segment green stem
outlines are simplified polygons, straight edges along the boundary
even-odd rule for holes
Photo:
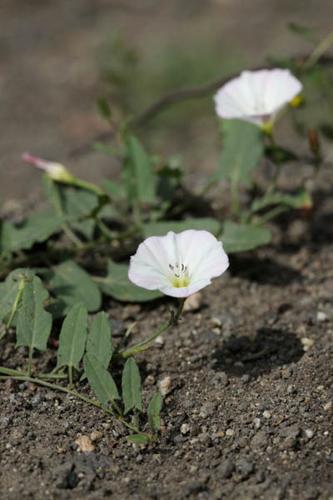
[[[170,328],[172,325],[171,321],[168,323],[163,325],[151,336],[147,339],[133,346],[126,350],[119,353],[119,355],[123,358],[127,358],[144,351],[149,348],[155,339]]]
[[[115,238],[115,236],[113,232],[109,230],[109,229],[102,220],[97,217],[96,216],[95,221],[102,234],[109,240],[111,240]]]
[[[285,211],[289,210],[289,208],[285,206],[279,206],[274,208],[264,215],[260,217],[260,224],[263,224],[273,219],[279,215],[285,212]]]
[[[83,243],[75,234],[67,223],[65,223],[62,225],[62,229],[70,241],[79,248],[83,248]]]
[[[28,375],[31,376],[32,372],[32,367],[33,351],[33,347],[31,346],[29,346],[29,350],[28,363]]]
[[[185,299],[179,299],[178,306],[176,313],[172,312],[169,322],[163,325],[151,336],[145,340],[133,346],[126,350],[119,353],[119,357],[126,358],[133,356],[146,350],[149,348],[156,338],[166,331],[171,327],[177,324],[183,310]]]
[[[65,374],[48,373],[46,374],[39,374],[38,377],[42,379],[59,380],[66,379],[69,377]]]
[[[73,368],[70,364],[70,366],[68,366],[68,375],[69,383],[69,387],[73,387]]]
[[[71,185],[92,192],[98,196],[105,196],[105,192],[100,188],[96,185],[87,181],[78,178],[74,178],[71,183]]]

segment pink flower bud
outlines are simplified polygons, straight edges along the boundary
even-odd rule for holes
[[[68,183],[72,183],[74,177],[62,164],[54,162],[47,161],[38,157],[32,155],[28,153],[24,153],[21,158],[25,162],[38,168],[42,170],[52,179],[59,182]]]

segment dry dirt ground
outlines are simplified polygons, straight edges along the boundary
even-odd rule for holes
[[[0,497],[8,499],[95,499],[99,498],[150,499],[237,499],[293,500],[333,498],[333,437],[332,433],[333,333],[333,188],[331,168],[327,165],[316,187],[314,213],[281,218],[274,228],[275,246],[232,259],[229,273],[203,292],[203,304],[198,311],[187,313],[178,327],[164,337],[164,344],[155,347],[141,358],[145,397],[150,395],[158,381],[170,375],[171,389],[164,402],[162,431],[158,444],[142,448],[127,443],[123,429],[101,413],[69,397],[27,384],[7,383],[0,384]],[[13,198],[36,199],[38,177],[23,170],[17,159],[20,150],[29,149],[49,157],[65,157],[69,151],[104,128],[95,117],[93,102],[99,85],[93,55],[112,18],[141,43],[166,37],[180,2],[159,2],[160,9],[145,0],[139,7],[123,2],[92,1],[24,2],[4,0],[1,4],[0,117],[3,124],[0,137],[1,157],[1,195],[8,200]],[[332,16],[332,2],[306,2],[248,1],[215,1],[194,3],[190,21],[187,13],[177,16],[174,32],[212,23],[215,30],[221,21],[228,39],[240,33],[250,61],[254,61],[269,50],[297,48],[281,28],[295,15],[301,23],[310,21],[327,32]],[[112,301],[108,305],[116,342],[134,318],[139,320],[138,336],[143,337],[167,317],[169,302],[146,306],[124,306]],[[108,165],[93,155],[79,159],[73,168],[88,179],[108,171]],[[23,352],[15,350],[13,340],[1,343],[1,365],[15,367],[23,363]],[[93,451],[85,455],[79,451],[75,442],[80,435],[90,435],[95,430],[100,434]],[[38,367],[52,366],[55,354],[51,351],[49,357],[42,356],[37,362]]]

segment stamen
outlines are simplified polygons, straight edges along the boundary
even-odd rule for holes
[[[169,269],[172,271],[172,275],[170,278],[170,280],[173,286],[177,288],[187,287],[189,285],[190,281],[190,277],[188,271],[188,266],[187,266],[183,263],[178,263],[178,262],[173,265],[172,264],[168,264]]]

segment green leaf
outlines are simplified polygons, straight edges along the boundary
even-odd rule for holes
[[[252,172],[258,165],[263,153],[263,138],[260,129],[256,126],[245,121],[233,120],[222,120],[223,147],[219,168],[214,177],[218,181],[229,180],[234,186],[238,186],[240,183],[247,186],[251,185],[251,176]]]
[[[60,230],[63,223],[63,218],[50,213],[37,213],[32,215],[19,225],[15,225],[9,222],[3,222],[1,230],[1,238],[0,247],[2,252],[15,252],[19,250],[26,250],[31,248],[34,244],[43,242],[55,233]]]
[[[49,336],[51,332],[52,322],[52,315],[44,310],[44,305],[49,295],[38,276],[34,276],[31,281],[26,282],[23,291],[20,306],[18,310],[16,332],[17,342],[17,346],[28,346],[31,352],[35,349],[42,351],[46,350]]]
[[[78,303],[73,305],[63,322],[59,338],[59,346],[57,354],[57,368],[65,366],[72,368],[78,368],[79,363],[82,358],[84,353],[87,335],[87,324],[88,316],[86,307],[82,304]]]
[[[141,379],[138,366],[134,359],[135,358],[130,357],[126,362],[123,370],[122,379],[122,395],[125,408],[125,414],[127,414],[130,410],[135,409],[142,410],[141,382]]]
[[[166,234],[170,231],[175,231],[173,232],[178,233],[188,229],[202,230],[206,230],[216,235],[220,234],[221,228],[221,224],[218,220],[211,218],[189,218],[182,221],[166,221],[146,223],[143,228],[144,234],[145,237],[154,236],[162,236]]]
[[[60,190],[63,209],[66,215],[69,220],[81,218],[90,215],[97,206],[99,202],[97,195],[89,191],[82,189],[66,186],[61,186]]]
[[[111,259],[108,262],[108,272],[107,277],[95,279],[103,293],[114,298],[114,299],[125,302],[147,302],[161,297],[163,295],[158,291],[150,291],[136,286],[129,281],[128,276],[128,266],[125,264],[114,263]]]
[[[145,204],[153,204],[156,200],[156,185],[157,177],[153,170],[152,161],[137,138],[133,136],[128,136],[126,143],[126,154],[123,167],[123,180],[126,187],[129,200]]]
[[[161,423],[160,414],[162,406],[163,400],[161,394],[158,392],[154,394],[149,403],[147,411],[149,424],[152,430],[156,431],[160,430]]]
[[[228,221],[224,225],[224,229],[222,237],[224,248],[227,253],[234,253],[252,250],[260,246],[270,243],[271,239],[271,232],[266,228],[252,225],[242,224],[238,224]]]
[[[310,194],[304,190],[303,190],[295,194],[289,194],[277,192],[268,193],[261,198],[254,200],[251,207],[251,212],[257,212],[263,209],[274,206],[286,206],[293,209],[311,208],[313,204]]]
[[[109,401],[114,401],[115,399],[119,399],[119,394],[115,383],[111,375],[96,356],[87,353],[84,358],[84,367],[85,373],[92,388],[98,400],[102,405],[104,407],[106,407]]]
[[[7,277],[5,282],[1,283],[0,288],[0,320],[4,320],[9,317],[12,311],[19,293],[20,283],[23,280],[27,281],[33,278],[33,273],[28,269],[22,268],[18,268],[10,273]],[[18,305],[16,303],[16,308]]]
[[[88,333],[86,352],[91,357],[93,356],[97,358],[102,367],[107,368],[109,365],[112,355],[113,348],[112,347],[112,343],[111,326],[107,316],[104,312],[99,312],[95,317],[92,324],[89,335]]]
[[[111,199],[119,199],[124,198],[126,197],[126,193],[122,184],[114,182],[108,179],[103,179],[102,184],[103,189],[104,189]]]
[[[127,437],[128,441],[132,442],[134,444],[140,444],[144,445],[149,443],[150,441],[150,437],[144,434],[132,434],[134,435],[130,435]]]
[[[83,189],[74,188],[67,185],[57,183],[45,175],[43,178],[44,190],[49,201],[58,216],[63,218],[64,222],[69,224],[76,230],[80,232],[88,239],[92,237],[95,225],[95,221],[91,219],[87,218],[98,205],[98,198],[95,194]]]
[[[68,260],[55,267],[52,270],[53,275],[50,281],[51,292],[62,302],[68,306],[81,302],[86,306],[88,311],[91,312],[98,310],[101,306],[102,297],[99,289],[87,272],[71,260]]]
[[[62,185],[60,188],[61,202],[63,211],[68,222],[73,228],[83,234],[88,239],[92,238],[95,226],[95,221],[89,217],[98,205],[99,201],[97,195],[89,191]]]

